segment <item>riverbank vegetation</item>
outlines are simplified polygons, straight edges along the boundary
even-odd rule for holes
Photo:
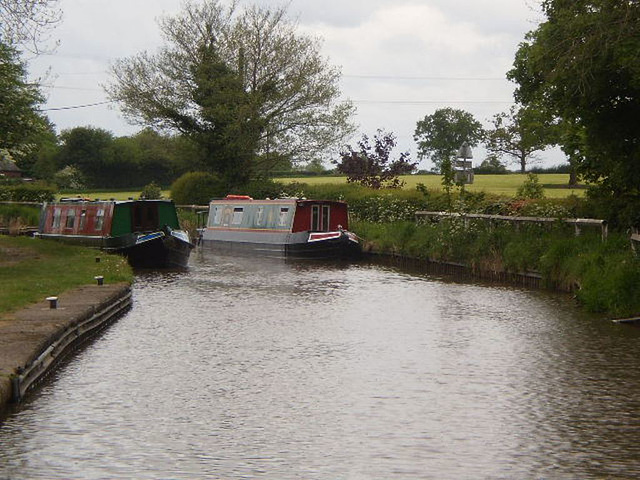
[[[541,275],[543,287],[574,293],[576,298],[588,311],[604,313],[616,317],[634,316],[640,312],[640,263],[631,248],[628,235],[619,233],[610,234],[605,242],[601,240],[600,232],[587,232],[575,237],[572,228],[559,224],[550,227],[534,225],[516,227],[505,223],[490,224],[479,220],[465,222],[460,218],[448,218],[435,223],[418,223],[411,221],[400,221],[389,223],[379,223],[368,221],[355,221],[351,228],[363,238],[373,251],[430,261],[461,263],[468,266],[471,274],[485,277],[487,273],[535,273]]]
[[[467,265],[471,273],[481,276],[487,272],[528,273],[540,274],[544,287],[571,292],[587,310],[615,317],[640,315],[640,263],[631,246],[627,229],[629,218],[617,205],[604,205],[598,198],[571,196],[561,199],[529,198],[525,195],[508,197],[481,192],[457,191],[448,194],[439,190],[433,191],[422,185],[413,190],[375,190],[352,184],[314,184],[290,183],[284,192],[293,196],[342,200],[349,202],[353,221],[351,227],[373,251],[432,261],[460,263]],[[517,226],[509,222],[489,222],[479,219],[443,218],[438,221],[423,221],[416,218],[416,211],[428,211],[556,218],[557,222],[550,224],[533,224]],[[583,228],[579,237],[573,227],[560,221],[567,218],[602,218],[609,221],[609,233],[605,241],[600,228]],[[535,189],[520,188],[525,193]]]
[[[133,278],[132,270],[124,257],[104,254],[92,249],[70,246],[55,242],[23,237],[0,236],[0,315],[42,300],[48,296],[56,296],[65,291],[79,286],[95,283],[95,276],[103,276],[105,283],[131,282]],[[100,262],[96,262],[96,257],[100,257]]]

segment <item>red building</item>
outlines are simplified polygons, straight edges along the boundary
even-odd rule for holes
[[[22,170],[18,167],[12,161],[0,158],[0,178],[4,177],[5,178],[22,178]]]

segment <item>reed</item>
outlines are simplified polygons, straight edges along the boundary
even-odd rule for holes
[[[364,239],[366,244],[375,252],[395,254],[419,259],[467,264],[471,273],[503,272],[516,273],[539,273],[542,277],[543,285],[551,289],[572,292],[581,305],[588,311],[601,313],[614,317],[626,317],[640,314],[640,261],[630,247],[628,236],[624,233],[612,232],[604,243],[598,232],[586,232],[580,236],[575,236],[570,228],[561,224],[550,226],[532,225],[516,229],[509,224],[491,226],[481,221],[464,222],[459,219],[448,219],[435,223],[418,224],[406,221],[387,223],[356,221],[352,223],[352,230]]]

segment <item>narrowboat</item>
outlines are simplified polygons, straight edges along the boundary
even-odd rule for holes
[[[204,247],[212,247],[220,251],[250,251],[257,254],[269,256],[284,256],[292,258],[351,258],[360,255],[362,251],[358,237],[348,230],[348,208],[346,203],[338,201],[325,201],[289,198],[277,199],[255,200],[248,196],[238,195],[229,195],[222,199],[215,199],[210,202],[207,223],[200,231],[200,240]]]
[[[125,255],[132,266],[138,268],[183,268],[187,266],[190,252],[194,245],[190,241],[188,233],[180,229],[176,208],[172,201],[165,200],[93,201],[85,199],[63,199],[59,202],[43,204],[37,236],[44,239],[53,239],[66,243],[98,248],[106,252]]]

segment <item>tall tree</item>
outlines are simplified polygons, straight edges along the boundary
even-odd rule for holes
[[[387,133],[379,129],[374,137],[372,145],[367,135],[363,135],[357,146],[357,150],[347,145],[341,154],[341,161],[335,162],[338,172],[346,175],[348,182],[359,183],[370,188],[379,189],[383,187],[392,188],[400,188],[403,183],[398,176],[412,173],[416,167],[416,163],[411,162],[409,152],[401,153],[397,159],[391,160],[392,149],[396,146],[396,139],[394,133]]]
[[[640,189],[640,121],[640,62],[637,55],[640,50],[640,3],[636,0],[544,0],[542,5],[546,20],[535,30],[529,33],[517,52],[513,68],[507,76],[517,83],[516,99],[526,105],[538,104],[572,127],[572,131],[580,133],[580,141],[576,142],[576,135],[565,136],[567,149],[574,152],[580,173],[588,180],[599,183],[614,195],[629,193],[637,196]]]
[[[72,166],[78,168],[87,181],[89,187],[105,187],[105,179],[109,177],[111,152],[113,148],[114,138],[112,133],[103,129],[91,127],[76,127],[69,130],[64,130],[60,135],[61,144],[58,163],[60,167]]]
[[[418,122],[414,134],[414,138],[418,146],[418,158],[429,158],[440,171],[444,162],[450,162],[455,156],[465,141],[471,147],[477,146],[483,135],[482,125],[474,118],[472,114],[463,110],[450,108],[443,108],[435,111],[432,115],[428,115]]]
[[[492,118],[493,127],[486,132],[485,145],[490,153],[499,157],[505,156],[519,165],[521,173],[525,173],[527,165],[537,160],[533,153],[543,150],[556,142],[554,126],[548,122],[548,118],[544,112],[537,108],[521,108],[514,106],[509,111],[497,114]]]
[[[232,184],[246,180],[261,163],[267,164],[275,158],[279,162],[284,157],[300,160],[311,157],[343,142],[354,131],[350,118],[353,112],[352,103],[339,100],[339,70],[329,65],[321,55],[318,40],[299,33],[296,24],[287,19],[285,7],[271,9],[256,6],[240,9],[235,1],[228,8],[219,0],[205,0],[201,2],[187,1],[181,14],[163,19],[159,25],[168,43],[156,54],[142,53],[130,58],[119,60],[113,67],[113,81],[107,89],[110,98],[119,102],[126,116],[131,120],[140,124],[184,133],[200,145],[210,169],[222,174]]]
[[[34,151],[37,137],[48,129],[48,124],[46,119],[38,113],[38,107],[44,100],[37,86],[28,82],[26,78],[26,67],[20,60],[17,51],[12,47],[0,42],[0,150],[4,150],[9,156],[18,161]]]
[[[10,45],[18,46],[32,53],[41,53],[44,47],[50,40],[48,33],[61,21],[62,13],[58,5],[60,0],[0,0],[0,40]]]

